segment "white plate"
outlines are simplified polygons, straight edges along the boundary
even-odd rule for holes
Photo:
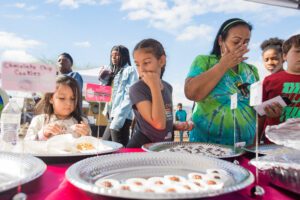
[[[23,142],[18,142],[16,146],[12,146],[8,145],[3,149],[1,150],[18,153],[23,152],[29,153],[35,156],[43,158],[52,157],[70,157],[87,156],[100,154],[104,154],[114,152],[122,148],[122,144],[115,142],[107,141],[90,136],[85,136],[78,138],[73,138],[71,134],[65,134],[50,138],[48,141],[28,141],[24,140]],[[83,142],[87,142],[93,145],[95,149],[91,150],[85,150],[81,151],[76,148],[77,144]]]
[[[23,154],[17,154],[4,152],[0,152],[0,192],[3,192],[16,187],[20,184],[24,184],[33,180],[37,178],[43,174],[45,172],[46,168],[46,164],[41,160],[30,155],[26,154],[22,155]]]
[[[250,185],[254,180],[252,173],[242,167],[227,161],[222,160],[209,157],[190,154],[176,153],[171,153],[167,152],[163,153],[127,153],[106,155],[89,158],[80,161],[72,165],[66,172],[66,176],[67,180],[77,187],[85,191],[95,194],[106,196],[122,198],[142,199],[181,199],[196,198],[216,196],[240,190]],[[96,180],[102,179],[115,179],[121,182],[133,177],[142,178],[147,178],[156,176],[161,177],[172,174],[186,177],[190,172],[205,173],[207,169],[221,169],[227,171],[228,180],[224,183],[224,187],[222,189],[214,190],[208,190],[204,192],[190,193],[153,193],[133,192],[100,188],[95,185]]]

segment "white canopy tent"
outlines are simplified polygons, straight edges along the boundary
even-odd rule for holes
[[[246,0],[249,1],[260,3],[272,5],[277,6],[291,8],[296,9],[300,9],[300,0]]]
[[[99,72],[99,68],[92,68],[90,69],[75,70],[82,76],[84,84],[85,83],[90,83],[99,84],[98,76]]]

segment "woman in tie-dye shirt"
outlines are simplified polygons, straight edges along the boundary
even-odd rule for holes
[[[252,26],[242,19],[234,18],[226,21],[222,24],[218,32],[215,40],[213,49],[210,55],[200,55],[196,57],[192,64],[185,83],[185,94],[187,98],[196,102],[193,112],[192,120],[193,120],[195,127],[190,134],[190,142],[207,142],[232,145],[234,142],[234,127],[236,134],[236,142],[246,142],[246,144],[252,144],[254,140],[256,121],[256,114],[253,108],[249,106],[249,85],[259,80],[257,70],[255,67],[244,62],[247,58],[244,56],[248,51],[248,45],[250,38]],[[236,125],[234,126],[233,112],[230,107],[231,101],[231,97],[234,93],[238,93],[238,98],[237,109],[235,109],[235,121]]]

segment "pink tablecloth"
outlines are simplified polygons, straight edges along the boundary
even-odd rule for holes
[[[47,170],[38,181],[38,182],[33,185],[36,189],[32,188],[27,193],[29,200],[38,200],[42,199],[51,200],[55,200],[59,199],[70,200],[78,199],[83,200],[89,200],[92,198],[83,191],[77,188],[68,182],[65,178],[65,172],[72,163],[67,164],[50,164],[47,166]],[[268,200],[277,199],[281,200],[300,199],[300,196],[273,186],[269,184],[269,180],[262,174],[260,174],[260,185],[265,189],[266,193],[262,199]],[[250,190],[253,185],[252,185],[240,191],[216,197],[210,199],[216,200],[249,199],[253,199],[250,195]],[[248,165],[249,159],[247,156],[244,156],[239,158],[240,165],[250,170],[255,175],[255,170],[253,166]],[[144,150],[138,149],[126,149],[124,148],[119,151],[119,153],[130,152],[141,152]],[[2,199],[1,196],[0,194],[0,199]]]

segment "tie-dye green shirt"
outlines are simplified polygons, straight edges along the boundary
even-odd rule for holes
[[[232,70],[228,70],[213,90],[208,95],[206,98],[196,103],[193,112],[192,118],[195,125],[194,129],[190,132],[190,142],[207,142],[232,145],[234,142],[234,129],[233,112],[230,107],[231,102],[230,97],[233,93],[238,93],[238,105],[236,110],[235,108],[236,123],[235,127],[236,131],[236,142],[240,142],[244,141],[248,144],[252,144],[254,139],[256,123],[256,114],[253,108],[249,106],[249,94],[248,97],[243,96],[237,85],[239,83],[247,83],[251,84],[259,80],[256,67],[245,63],[240,63],[238,66],[238,73],[236,73]],[[199,55],[193,62],[188,75],[189,79],[207,71],[220,61],[216,56],[212,55],[207,56]]]

